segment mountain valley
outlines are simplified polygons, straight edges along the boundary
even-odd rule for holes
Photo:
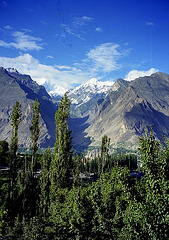
[[[102,137],[106,134],[111,139],[111,143],[114,147],[119,142],[132,143],[134,144],[138,142],[138,136],[143,135],[145,130],[149,130],[150,125],[153,125],[155,135],[158,139],[162,139],[161,134],[169,136],[169,74],[159,72],[152,75],[138,78],[130,82],[122,79],[117,79],[116,82],[101,82],[95,79],[92,79],[69,92],[69,97],[71,102],[69,128],[72,130],[73,143],[74,147],[77,151],[82,151],[90,146],[95,147],[100,146]],[[13,105],[17,99],[22,105],[22,119],[19,130],[19,147],[30,147],[30,135],[29,128],[31,121],[31,105],[37,97],[41,103],[41,135],[39,141],[40,147],[54,146],[55,140],[55,120],[54,116],[58,106],[58,102],[53,100],[51,96],[47,92],[44,87],[37,84],[30,76],[21,74],[14,69],[8,69],[0,68],[0,99],[1,103],[0,108],[0,139],[10,142],[12,126],[10,118]]]

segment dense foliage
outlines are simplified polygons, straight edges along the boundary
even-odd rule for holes
[[[68,129],[68,120],[70,103],[66,93],[55,116],[56,124],[56,141],[54,155],[49,147],[41,156],[36,154],[35,163],[40,163],[41,172],[38,172],[35,166],[33,177],[31,172],[32,166],[31,156],[25,154],[16,156],[16,160],[19,164],[19,168],[17,168],[16,177],[12,188],[9,193],[10,175],[10,170],[3,171],[2,166],[9,167],[10,154],[8,152],[8,144],[4,141],[0,141],[0,161],[1,166],[0,177],[0,238],[5,240],[5,238],[21,240],[22,239],[50,240],[59,239],[76,239],[80,240],[115,239],[121,240],[132,239],[138,239],[142,240],[146,239],[169,239],[169,166],[169,142],[165,138],[163,144],[155,139],[152,131],[139,139],[139,147],[142,164],[143,177],[132,177],[131,170],[136,170],[137,160],[135,156],[122,154],[114,155],[109,155],[108,152],[110,140],[107,136],[102,137],[101,156],[93,159],[84,159],[81,154],[76,155],[72,153],[71,137],[71,133]]]

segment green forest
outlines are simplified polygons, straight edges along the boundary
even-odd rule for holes
[[[137,155],[120,153],[109,155],[110,139],[105,135],[102,139],[102,143],[100,147],[100,156],[93,159],[85,159],[81,153],[77,154],[73,150],[71,132],[68,127],[69,117],[70,101],[66,93],[61,100],[55,115],[56,129],[54,129],[56,136],[54,151],[49,148],[45,150],[43,154],[38,153],[38,141],[40,134],[40,104],[37,98],[32,106],[32,122],[30,127],[31,143],[30,153],[18,154],[18,131],[22,116],[21,107],[18,101],[14,104],[11,117],[12,125],[12,133],[10,145],[4,140],[0,140],[0,240],[4,239],[29,240],[53,240],[57,239],[72,240],[97,240],[101,239],[130,240],[135,239],[139,240],[156,239],[162,240],[169,239],[169,140],[164,137],[162,143],[155,138],[152,127],[149,132],[145,132],[145,136],[139,138],[139,156],[142,163],[141,167],[137,168]],[[132,174],[134,170],[137,174]]]

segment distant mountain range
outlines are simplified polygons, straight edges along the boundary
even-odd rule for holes
[[[111,138],[111,143],[124,142],[130,142],[134,143],[138,142],[138,136],[144,135],[144,130],[149,128],[153,123],[156,137],[161,140],[161,134],[165,134],[169,138],[169,75],[164,73],[155,73],[150,76],[138,78],[131,82],[119,79],[115,82],[103,82],[93,79],[85,83],[70,91],[69,96],[71,100],[70,119],[70,130],[72,130],[73,144],[76,150],[82,151],[89,146],[100,146],[102,138],[105,134]],[[55,123],[54,116],[58,106],[58,103],[52,99],[54,95],[49,95],[44,86],[40,86],[27,75],[20,74],[17,70],[0,68],[0,99],[1,103],[0,108],[0,140],[6,140],[10,142],[12,126],[10,118],[13,106],[16,100],[20,102],[22,106],[22,111],[23,115],[19,130],[19,145],[23,147],[30,147],[30,136],[29,127],[31,123],[32,112],[31,111],[31,105],[37,97],[41,103],[41,126],[40,147],[54,146],[55,140]],[[57,101],[62,97],[57,96]]]

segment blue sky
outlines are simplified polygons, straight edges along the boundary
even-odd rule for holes
[[[163,0],[96,0],[31,0],[27,1],[15,0],[0,0],[0,66],[17,68],[18,71],[29,75],[40,84],[47,82],[68,89],[72,88],[93,78],[99,79],[103,81],[108,80],[114,81],[118,78],[123,78],[131,80],[139,76],[148,75],[157,71],[169,73],[169,0]]]

